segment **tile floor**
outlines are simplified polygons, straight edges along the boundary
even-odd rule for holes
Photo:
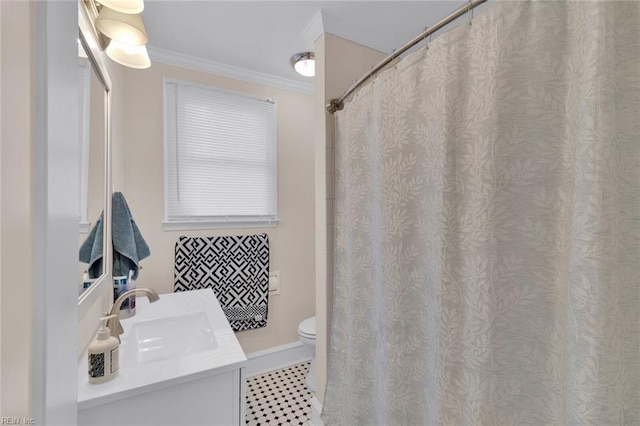
[[[310,401],[313,395],[305,386],[305,377],[309,367],[309,361],[283,369],[248,378],[246,394],[246,425],[250,426],[265,425],[306,425],[310,419],[311,413]]]

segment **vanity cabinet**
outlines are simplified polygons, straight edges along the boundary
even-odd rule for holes
[[[136,316],[121,320],[124,332],[121,336],[119,371],[111,381],[97,384],[89,383],[87,372],[87,352],[81,357],[78,368],[78,425],[124,425],[240,425],[245,423],[245,382],[244,371],[247,359],[212,290],[203,289],[162,295],[157,302],[151,303],[145,298],[137,297]]]
[[[106,426],[127,425],[237,425],[245,424],[244,403],[244,385],[243,368],[235,368],[227,371],[171,384],[161,388],[147,391],[141,390],[139,394],[130,395],[125,398],[79,410],[78,425],[96,425]]]

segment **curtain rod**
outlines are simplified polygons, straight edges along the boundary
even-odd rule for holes
[[[350,87],[337,99],[333,99],[326,105],[326,109],[330,114],[334,114],[335,112],[344,108],[344,100],[371,77],[395,59],[427,37],[450,23],[466,13],[468,13],[476,7],[488,0],[470,0],[467,4],[461,7],[431,27],[427,29],[388,56],[374,67],[365,75],[358,80]]]

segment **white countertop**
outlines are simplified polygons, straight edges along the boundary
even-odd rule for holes
[[[215,349],[187,355],[174,359],[161,360],[135,366],[121,366],[116,376],[108,382],[97,384],[89,383],[87,369],[87,350],[80,359],[78,369],[78,408],[83,409],[117,400],[129,396],[140,394],[245,366],[247,359],[218,302],[211,289],[198,290],[160,295],[160,301],[150,304],[145,296],[136,296],[136,315],[130,318],[121,320],[125,333],[121,335],[120,358],[121,362],[127,348],[127,339],[132,326],[138,322],[175,317],[203,311],[207,316],[216,339],[217,345]]]

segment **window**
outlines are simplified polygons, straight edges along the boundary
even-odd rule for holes
[[[165,127],[164,147],[165,151],[165,229],[186,229],[220,227],[274,226],[277,219],[277,151],[276,106],[275,101],[171,79],[164,79]]]

